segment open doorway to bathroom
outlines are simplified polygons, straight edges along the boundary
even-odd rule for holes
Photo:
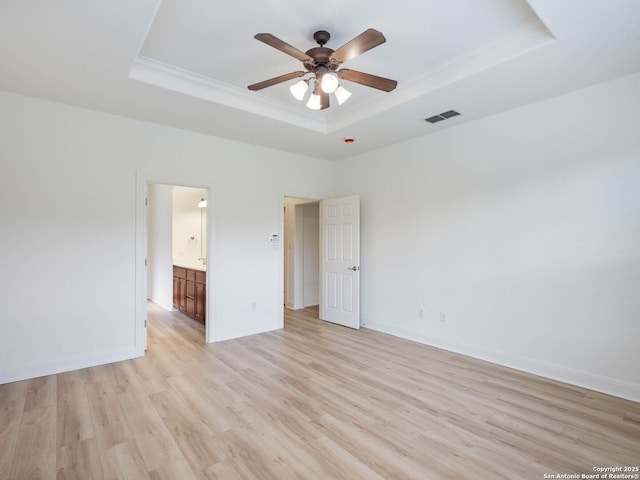
[[[146,183],[146,257],[147,261],[146,292],[148,303],[148,319],[152,321],[154,311],[163,310],[171,313],[170,322],[163,321],[163,328],[193,328],[193,337],[206,339],[207,310],[206,305],[207,294],[208,222],[208,189],[153,183]]]

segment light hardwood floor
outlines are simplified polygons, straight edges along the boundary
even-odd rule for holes
[[[640,465],[640,404],[515,371],[365,329],[355,331],[317,320],[317,310],[287,311],[285,330],[206,345],[202,326],[178,313],[168,313],[150,303],[149,350],[143,358],[0,386],[0,479],[248,479],[543,479],[545,474],[591,474],[594,467]]]

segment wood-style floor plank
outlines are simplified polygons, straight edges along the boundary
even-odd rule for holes
[[[46,405],[41,407],[31,404],[31,408],[23,413],[17,438],[10,476],[11,480],[26,479],[56,479],[56,405]]]
[[[198,480],[191,468],[186,460],[180,460],[173,463],[166,464],[150,472],[149,478],[152,480],[174,480],[178,479],[183,480]]]
[[[11,469],[16,449],[16,445],[23,414],[27,387],[28,382],[16,382],[8,384],[0,385],[0,479],[5,479],[10,477]]]
[[[132,439],[133,435],[120,404],[113,383],[101,382],[93,384],[86,385],[86,390],[92,417],[97,443],[100,450],[106,449],[118,444]]]
[[[103,478],[103,472],[100,460],[100,455],[95,437],[89,439],[80,441],[58,448],[57,463],[57,479],[79,479],[84,478],[88,479],[99,478]]]
[[[595,466],[637,466],[640,462],[640,404],[495,365],[365,329],[356,331],[317,320],[317,308],[286,312],[283,330],[212,344],[205,344],[203,325],[179,313],[167,312],[149,303],[148,351],[144,357],[0,386],[0,479],[47,479],[234,480],[341,479],[345,480],[414,479],[443,480],[469,478],[523,480],[544,478],[545,474],[589,474]]]
[[[156,470],[164,465],[179,461],[184,458],[176,443],[174,436],[170,432],[155,408],[150,398],[137,396],[129,393],[119,394],[119,399],[131,428],[138,449],[148,471]]]
[[[136,444],[132,442],[123,442],[101,451],[101,463],[103,474],[103,478],[106,480],[132,479],[149,480],[150,478],[148,471]],[[76,478],[93,478],[95,477],[78,477]]]
[[[214,441],[215,435],[191,410],[187,404],[181,400],[180,396],[175,391],[166,391],[151,395],[152,402],[168,429],[172,434],[179,448],[194,470],[199,471],[222,460],[224,456]]]
[[[75,371],[58,375],[57,402],[57,443],[58,447],[67,445],[92,438],[95,434],[88,399],[84,387],[81,375]]]

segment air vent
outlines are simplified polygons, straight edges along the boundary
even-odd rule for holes
[[[439,115],[436,115],[426,119],[424,119],[428,122],[432,123],[436,123],[440,121],[446,120],[446,118]]]
[[[450,110],[446,112],[440,114],[440,116],[445,118],[446,119],[454,117],[460,115],[459,113],[453,110]]]
[[[437,115],[424,119],[428,122],[432,123],[436,123],[459,115],[461,114],[453,110],[450,110]]]

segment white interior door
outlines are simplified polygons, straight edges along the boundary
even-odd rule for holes
[[[320,319],[357,329],[360,324],[360,195],[345,197],[320,201],[321,275]]]

